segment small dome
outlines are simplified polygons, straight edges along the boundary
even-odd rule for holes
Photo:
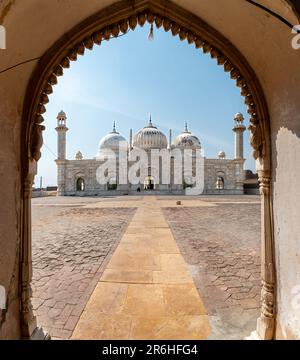
[[[224,151],[220,151],[218,154],[219,159],[225,159],[226,157],[226,155]]]
[[[75,156],[75,159],[78,160],[82,160],[83,158],[83,156],[81,152],[79,151],[78,151]]]
[[[119,150],[127,151],[128,149],[128,143],[126,139],[116,131],[115,125],[114,123],[113,130],[101,139],[99,145],[98,149],[98,153],[96,157],[104,155],[106,150],[111,150],[115,152],[119,152]]]
[[[244,117],[242,113],[239,112],[235,115],[234,120],[241,122],[244,120]]]
[[[62,110],[58,113],[58,117],[66,117],[66,113]]]
[[[187,124],[186,122],[185,128],[180,135],[179,135],[175,138],[173,142],[173,146],[176,148],[198,149],[201,149],[201,144],[199,139],[193,134],[188,130]]]
[[[160,149],[167,148],[168,144],[167,138],[166,137],[161,131],[156,128],[158,127],[153,126],[152,121],[150,116],[149,124],[142,129],[138,131],[138,133],[134,135],[133,142],[133,147],[144,149],[146,150],[151,149]]]

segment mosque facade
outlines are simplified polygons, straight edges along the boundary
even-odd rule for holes
[[[129,141],[116,130],[115,123],[112,130],[100,140],[96,156],[92,159],[85,159],[80,151],[76,152],[75,159],[66,159],[66,137],[68,129],[66,125],[67,115],[62,111],[57,114],[57,125],[56,129],[58,138],[57,158],[56,160],[58,189],[56,193],[60,196],[91,196],[148,194],[186,194],[186,189],[195,187],[195,175],[198,170],[196,156],[202,153],[202,146],[198,137],[189,130],[187,124],[181,133],[172,140],[172,130],[169,131],[169,138],[152,123],[151,116],[147,125],[134,135],[130,129]],[[244,176],[243,134],[246,128],[243,123],[244,119],[242,113],[237,113],[234,118],[233,132],[235,133],[235,155],[233,159],[227,159],[224,151],[220,151],[216,158],[210,158],[202,157],[203,185],[202,194],[223,194],[239,195],[244,193]],[[191,165],[190,172],[185,169],[183,162],[177,161],[176,154],[181,154],[184,161],[184,153],[188,153],[191,158]],[[110,158],[114,158],[114,169],[110,171],[106,170],[101,172],[102,176],[99,182],[99,169],[105,169],[107,162]],[[159,157],[155,165],[152,156],[155,151],[164,153],[166,158]],[[134,171],[137,170],[134,181],[124,181],[124,176],[128,180],[130,171]],[[163,173],[167,166],[169,170],[169,181],[165,180]],[[134,155],[141,149],[145,155],[142,159]]]

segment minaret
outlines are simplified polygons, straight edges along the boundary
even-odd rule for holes
[[[67,133],[68,129],[66,126],[66,120],[67,118],[65,112],[61,111],[60,111],[57,116],[57,127],[54,129],[56,130],[58,135],[57,148],[57,159],[60,160],[65,160],[66,158],[66,131]]]
[[[66,114],[62,111],[60,111],[57,116],[57,127],[54,129],[56,130],[58,135],[57,152],[57,158],[56,162],[57,166],[57,186],[58,184],[57,195],[60,196],[64,196],[65,194],[65,175],[66,153],[66,131],[67,133],[68,129],[66,126],[66,118],[67,120]]]
[[[130,152],[133,148],[132,144],[133,142],[133,134],[132,127],[130,130],[129,143],[130,141],[129,146],[129,147]]]
[[[244,119],[243,115],[241,113],[237,113],[234,118],[235,124],[232,130],[235,132],[235,159],[244,159],[243,150],[243,134],[246,129],[246,128],[243,123]]]
[[[171,151],[172,143],[172,129],[169,129],[169,148]]]

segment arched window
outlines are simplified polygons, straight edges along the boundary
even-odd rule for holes
[[[221,190],[225,189],[224,188],[224,181],[223,177],[219,176],[217,179],[216,184],[216,189]]]
[[[76,184],[76,191],[84,191],[85,189],[85,183],[83,178],[78,178]]]

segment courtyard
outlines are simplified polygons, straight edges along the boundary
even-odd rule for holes
[[[204,196],[200,197],[160,196],[124,196],[120,197],[47,197],[32,199],[33,233],[33,304],[38,323],[56,339],[184,339],[242,339],[254,329],[259,315],[260,280],[260,201],[258,196]]]

